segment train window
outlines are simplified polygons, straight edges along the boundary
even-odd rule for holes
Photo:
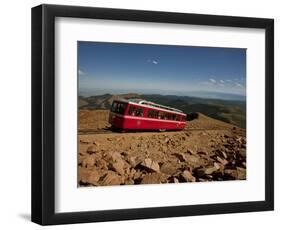
[[[186,121],[186,117],[184,115],[182,118],[183,121]]]
[[[178,115],[176,115],[176,120],[179,121],[180,121],[180,116]]]
[[[126,108],[126,104],[122,103],[119,103],[115,102],[112,104],[111,111],[113,112],[121,114],[124,114]]]
[[[168,116],[168,120],[172,120],[172,114],[169,113]]]
[[[169,114],[168,113],[164,113],[163,119],[164,118],[165,120],[169,120],[168,119]]]
[[[143,108],[137,108],[136,115],[137,116],[143,116]]]
[[[129,110],[128,114],[129,112],[129,115],[135,116],[136,115],[136,111],[135,106],[130,106]]]
[[[117,112],[121,114],[124,114],[126,106],[125,104],[121,103],[120,103],[118,107],[118,111]]]
[[[156,110],[155,115],[154,117],[158,119],[160,119],[160,114],[158,110],[157,112]]]
[[[154,114],[154,110],[149,110],[148,112],[148,116],[149,118],[153,118],[155,115]]]
[[[111,111],[114,112],[116,111],[117,104],[118,103],[114,102],[111,107]]]
[[[168,113],[166,113],[166,119],[169,120],[170,118],[170,114]]]

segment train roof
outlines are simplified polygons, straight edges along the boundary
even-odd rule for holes
[[[178,109],[173,108],[168,106],[166,106],[149,101],[148,101],[141,99],[123,99],[119,100],[115,100],[118,101],[125,102],[127,103],[140,105],[144,105],[151,108],[157,108],[172,112],[174,112],[184,114],[184,112]]]

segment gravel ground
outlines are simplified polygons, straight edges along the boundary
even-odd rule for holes
[[[101,134],[79,135],[78,174],[78,186],[132,185],[137,184],[179,183],[186,182],[222,181],[229,180],[246,180],[246,130],[234,126],[205,116],[200,114],[198,119],[188,123],[186,130],[174,132],[151,132],[129,133],[117,133]],[[103,118],[103,123],[107,128],[106,118]],[[80,123],[80,127],[84,127],[89,128],[89,126]],[[95,127],[99,126],[93,122],[92,123]],[[84,118],[84,122],[90,119]],[[98,116],[102,116],[100,112]]]

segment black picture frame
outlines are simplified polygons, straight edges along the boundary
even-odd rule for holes
[[[89,222],[110,221],[149,218],[155,218],[217,214],[274,210],[274,204],[274,20],[270,19],[192,14],[117,9],[52,5],[42,5],[32,8],[32,207],[31,211],[33,222],[43,225],[64,224]],[[148,208],[128,209],[63,213],[55,213],[55,114],[55,68],[54,64],[55,56],[54,38],[55,34],[55,17],[62,17],[119,20],[145,22],[202,25],[265,29],[265,77],[266,86],[265,125],[266,146],[265,150],[265,201],[195,205]]]

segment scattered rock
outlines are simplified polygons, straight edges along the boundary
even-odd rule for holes
[[[161,172],[169,175],[174,175],[178,170],[177,164],[169,162],[165,162],[161,167]]]
[[[143,161],[145,157],[142,155],[140,156],[133,156],[128,158],[128,162],[133,168],[135,167]]]
[[[244,158],[246,158],[246,149],[240,149],[239,151],[239,155],[243,157]]]
[[[142,172],[138,170],[136,171],[134,172],[136,173],[134,173],[132,178],[135,180],[139,179],[142,175]]]
[[[217,155],[217,159],[221,164],[226,165],[228,164],[228,161],[225,159],[223,159],[218,156]]]
[[[215,166],[213,166],[205,168],[205,174],[212,174],[214,172],[218,170]]]
[[[236,179],[238,176],[237,170],[233,169],[225,169],[224,172],[225,174],[233,178],[234,179]]]
[[[221,168],[220,164],[216,162],[215,161],[214,166],[217,170]]]
[[[80,152],[79,153],[80,156],[84,156],[89,155],[85,152],[82,151]]]
[[[119,160],[122,160],[122,157],[120,153],[116,151],[111,151],[107,152],[104,159],[108,162],[115,162]]]
[[[89,168],[93,166],[94,166],[96,159],[94,157],[90,156],[87,156],[83,158],[82,162],[81,162],[83,167],[85,168]]]
[[[228,156],[227,155],[224,151],[220,151],[220,152],[225,159],[227,159]]]
[[[89,148],[88,146],[87,153],[92,154],[96,152],[97,152],[96,146],[90,146]]]
[[[158,184],[162,183],[162,182],[164,179],[163,175],[159,173],[153,173],[145,175],[141,182],[141,184]]]
[[[183,154],[181,153],[175,153],[172,155],[174,155],[178,158],[180,162],[184,162],[185,160],[185,158]]]
[[[88,141],[90,140],[84,139],[79,141],[81,142],[79,143],[84,144],[90,144],[92,142]]]
[[[208,153],[204,151],[200,151],[198,152],[197,153],[197,154],[202,155],[208,155]],[[192,154],[194,154],[193,152]]]
[[[242,141],[242,137],[239,137],[235,140],[240,144],[244,143]]]
[[[245,168],[237,167],[236,166],[237,172],[237,179],[241,180],[245,180],[246,178],[246,169]]]
[[[195,182],[196,180],[196,178],[191,174],[193,173],[191,173],[187,170],[186,170],[181,174],[184,179],[188,182]]]
[[[151,159],[150,158],[146,158],[141,164],[142,166],[146,168],[155,172],[159,172],[160,170],[159,164]]]
[[[129,179],[125,181],[125,185],[133,185],[134,184],[134,180],[133,179]]]
[[[201,156],[196,155],[184,154],[183,157],[185,161],[186,162],[187,162],[194,167],[199,167],[205,164],[200,157]]]
[[[121,175],[124,175],[125,171],[124,170],[124,162],[122,160],[118,160],[118,161],[111,163],[110,168]]]
[[[99,168],[107,170],[108,169],[107,164],[107,162],[103,159],[97,159],[95,163],[95,165]]]
[[[100,146],[100,143],[96,141],[93,141],[93,144],[96,146]]]
[[[79,168],[79,172],[78,170],[80,180],[82,183],[86,183],[94,185],[98,185],[98,180],[99,182],[100,176],[101,176],[97,170],[91,170],[80,167]]]
[[[103,185],[118,185],[122,184],[123,180],[122,180],[121,176],[120,176],[116,173],[112,171],[108,171],[103,179],[102,178],[101,185],[105,186]]]
[[[215,166],[211,166],[204,168],[200,168],[196,169],[196,174],[197,172],[198,177],[201,177],[205,175],[211,174],[218,170]]]

